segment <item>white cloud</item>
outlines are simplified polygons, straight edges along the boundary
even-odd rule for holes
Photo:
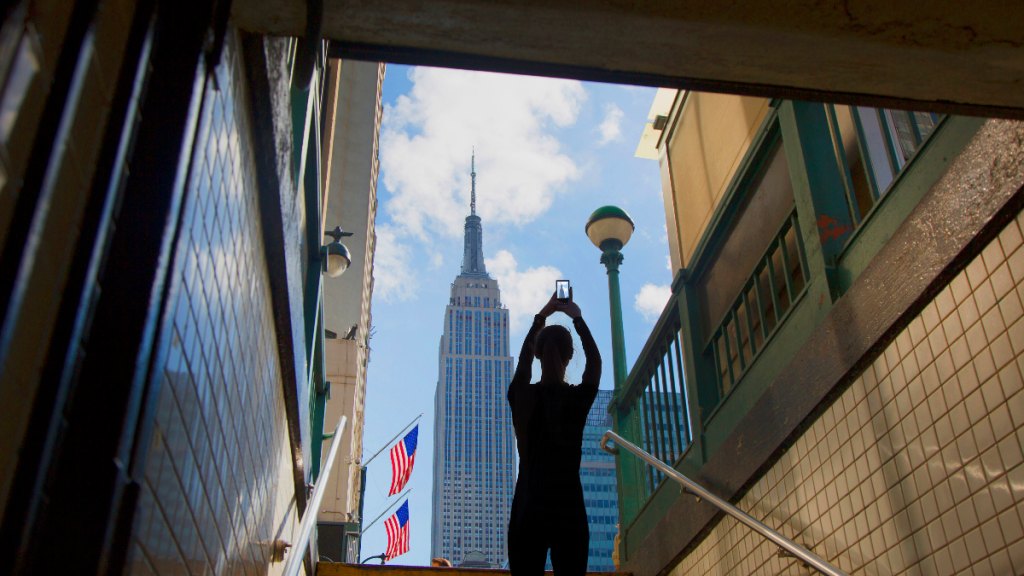
[[[410,247],[398,241],[396,232],[392,226],[384,224],[376,227],[376,244],[373,267],[374,287],[374,294],[387,302],[411,299],[415,294],[415,288],[414,275],[411,269],[411,260]]]
[[[605,106],[605,116],[602,122],[598,127],[600,135],[599,145],[604,145],[621,138],[621,124],[624,114],[623,110],[613,103],[611,103]]]
[[[485,259],[487,270],[497,278],[502,295],[502,299],[510,314],[510,331],[517,334],[527,321],[543,307],[553,293],[555,281],[563,275],[556,267],[547,266],[533,267],[522,271],[518,270],[518,264],[514,256],[507,250],[500,250],[494,257]]]
[[[642,286],[640,292],[635,296],[634,305],[635,309],[643,315],[647,320],[652,322],[658,318],[662,312],[671,295],[671,288],[667,285],[658,285],[647,283]]]
[[[550,207],[553,198],[567,183],[580,177],[580,168],[563,150],[555,130],[574,124],[587,94],[580,82],[573,81],[421,67],[410,70],[411,91],[386,108],[381,133],[381,165],[384,185],[392,195],[384,206],[393,223],[404,231],[421,239],[433,234],[456,237],[462,234],[462,222],[469,209],[471,148],[477,150],[477,212],[489,223],[527,224]]]

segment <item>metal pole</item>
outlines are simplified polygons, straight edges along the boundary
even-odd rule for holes
[[[657,468],[669,477],[683,486],[685,491],[701,500],[705,500],[720,510],[726,513],[820,572],[829,576],[849,576],[812,552],[801,546],[709,491],[699,484],[612,431],[606,431],[599,443],[604,451],[614,454],[619,454],[619,447],[624,448],[642,460]],[[608,440],[614,441],[615,447],[608,447]]]
[[[400,436],[404,433],[424,415],[421,413],[417,416],[399,432],[387,442],[372,456],[364,463],[362,464],[362,468],[366,468],[371,461],[373,460],[389,446]]]
[[[627,376],[620,288],[619,283],[619,267],[624,259],[621,253],[622,243],[616,239],[606,239],[601,244],[602,255],[600,260],[607,270],[608,278],[612,341],[614,387],[616,400],[623,393]],[[642,468],[634,461],[629,461],[623,456],[618,456],[616,468],[621,533],[635,515],[640,501],[640,484],[642,476]],[[633,430],[639,423],[631,414],[625,415],[619,410],[615,410],[614,416],[616,429],[623,431],[630,430],[630,434],[638,434],[638,430]],[[620,555],[624,560],[626,556],[623,538]]]
[[[360,496],[358,514],[358,528],[359,532],[358,537],[356,559],[361,555],[361,550],[365,502],[365,498],[367,474],[367,469],[364,465],[360,470]]]
[[[318,513],[327,485],[340,442],[340,438],[336,435],[343,430],[347,420],[343,414],[334,430],[334,435],[326,462],[325,473],[318,481],[315,486],[312,497],[302,518],[298,533],[298,537],[294,549],[288,558],[283,572],[285,576],[296,576],[304,559],[308,552],[310,536],[315,525]]]
[[[619,391],[624,384],[627,376],[623,327],[619,281],[619,267],[624,259],[620,251],[622,244],[618,240],[610,239],[604,241],[601,246],[602,252],[601,262],[607,269],[609,287],[614,375],[615,390]]]
[[[357,546],[357,560],[361,550],[362,536],[368,528],[380,518],[380,516],[368,525],[363,526],[364,516],[365,491],[366,487],[367,467],[369,463],[373,460],[397,439],[402,435],[424,415],[421,413],[408,424],[386,443],[360,467],[360,489],[359,512],[358,520],[359,526],[359,540]]]
[[[402,498],[407,496],[411,488],[409,488],[402,494],[379,515],[372,521],[361,530],[360,535],[361,536],[374,524],[378,521],[397,504],[402,501]]]

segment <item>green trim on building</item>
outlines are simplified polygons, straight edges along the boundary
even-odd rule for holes
[[[940,123],[858,223],[854,224],[827,111],[820,103],[782,101],[768,115],[699,242],[688,269],[681,270],[673,283],[673,294],[613,404],[617,432],[642,446],[645,430],[641,430],[641,395],[647,388],[651,363],[660,361],[661,345],[667,331],[680,330],[686,401],[690,415],[691,441],[674,467],[689,475],[698,477],[719,449],[735,443],[734,434],[750,427],[749,414],[793,362],[832,311],[836,303],[871,262],[984,124],[984,119],[949,117]],[[797,244],[803,251],[804,287],[791,295],[792,302],[741,373],[731,389],[721,394],[717,384],[717,369],[705,354],[710,336],[701,325],[702,302],[695,287],[729,233],[743,201],[764,160],[764,150],[781,138],[792,182]],[[679,487],[663,482],[651,492],[643,485],[645,469],[636,458],[619,456],[621,556],[626,562],[633,560],[672,506],[681,500]]]

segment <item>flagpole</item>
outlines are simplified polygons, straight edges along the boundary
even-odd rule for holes
[[[379,450],[364,463],[362,464],[362,468],[366,468],[371,461],[373,460],[397,439],[419,420],[423,416],[423,412],[418,415],[398,433],[394,437],[384,444],[384,446]]]
[[[400,502],[402,501],[403,497],[407,497],[408,493],[412,490],[409,488],[397,499],[391,504],[376,518],[370,523],[361,530],[360,535],[361,536],[374,524],[378,521]]]

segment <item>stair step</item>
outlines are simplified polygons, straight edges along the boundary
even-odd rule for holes
[[[318,562],[315,576],[426,576],[442,574],[448,574],[452,576],[498,576],[509,574],[509,570],[470,568],[458,568],[434,567],[368,564],[354,564],[327,562]],[[588,576],[633,576],[627,572],[588,572]],[[552,574],[549,570],[546,574]]]

